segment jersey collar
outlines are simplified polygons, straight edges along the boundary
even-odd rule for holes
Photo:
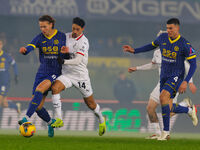
[[[2,51],[4,50],[0,51],[0,56],[2,56],[4,52]]]
[[[83,32],[79,37],[75,38],[77,41],[83,36]]]
[[[172,40],[170,39],[172,38],[168,37],[169,40],[171,44],[172,44],[179,40],[181,36],[180,33],[179,35],[176,39]]]
[[[56,28],[54,32],[51,36],[48,36],[44,35],[46,38],[50,40],[52,38],[56,35],[58,31],[57,30]]]

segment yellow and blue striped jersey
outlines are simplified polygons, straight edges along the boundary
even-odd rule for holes
[[[57,30],[55,30],[54,34],[50,37],[48,37],[41,33],[38,35],[30,42],[26,48],[27,48],[27,52],[26,55],[28,53],[35,48],[39,48],[39,54],[40,66],[38,70],[38,73],[42,73],[49,74],[55,73],[60,74],[61,72],[61,66],[62,65],[58,64],[57,59],[58,55],[61,55],[60,51],[62,46],[65,46],[66,41],[66,37],[65,34]]]
[[[17,66],[15,62],[14,58],[13,58],[8,54],[4,52],[6,51],[0,51],[0,83],[1,85],[5,85],[9,84],[10,80],[10,76],[9,69],[12,64],[13,67],[15,76],[19,75],[18,74],[18,71]]]
[[[157,47],[159,46],[161,51],[162,57],[161,74],[161,78],[163,77],[180,76],[184,76],[185,71],[184,62],[185,58],[188,60],[196,59],[196,56],[195,51],[189,42],[184,38],[180,35],[175,39],[173,39],[173,40],[169,38],[167,33],[163,33],[154,41],[152,42],[152,46]]]

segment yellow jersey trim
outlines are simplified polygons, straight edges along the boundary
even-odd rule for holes
[[[58,31],[57,30],[56,28],[55,31],[52,35],[48,37],[49,36],[44,35],[46,38],[50,40],[52,38],[56,35]]]
[[[180,37],[180,33],[179,35],[176,39],[172,40],[170,39],[172,38],[168,37],[169,40],[171,44],[172,44],[179,40],[181,36]]]
[[[189,60],[197,57],[195,56],[197,55],[193,55],[193,56],[188,57],[185,59]]]
[[[4,52],[2,51],[4,50],[0,51],[0,56],[2,56]]]
[[[176,92],[176,91],[170,84],[166,83],[164,84],[167,85],[171,88]]]
[[[28,46],[31,46],[35,48],[37,47],[33,44],[28,44]]]
[[[157,47],[159,47],[153,43],[155,42],[152,42],[152,46]]]

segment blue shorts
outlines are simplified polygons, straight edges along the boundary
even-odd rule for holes
[[[183,80],[183,77],[176,76],[172,76],[174,77],[162,78],[160,81],[160,92],[163,90],[165,90],[169,92],[170,94],[170,98],[174,98],[175,97],[178,90]]]
[[[52,84],[55,80],[56,80],[59,75],[60,77],[60,74],[47,74],[37,73],[36,75],[34,84],[32,94],[33,96],[35,92],[35,90],[40,83],[45,80],[50,80]],[[47,95],[49,90],[51,89],[47,90],[43,95]]]
[[[0,84],[0,95],[4,97],[8,95],[7,94],[10,88],[10,85],[8,84]]]

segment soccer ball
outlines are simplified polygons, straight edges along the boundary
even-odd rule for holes
[[[35,125],[34,125],[30,122],[27,122],[23,123],[21,126],[20,124],[19,130],[21,135],[25,137],[29,137],[33,136],[36,131],[36,129]]]

